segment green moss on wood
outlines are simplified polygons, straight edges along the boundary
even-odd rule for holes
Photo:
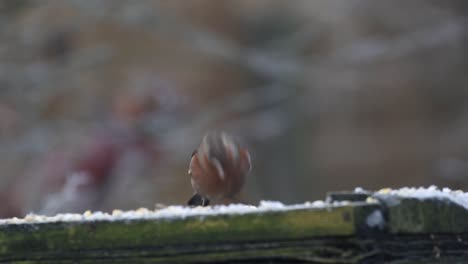
[[[413,198],[395,198],[388,203],[389,217],[389,222],[388,226],[391,233],[463,233],[468,232],[468,210],[463,207],[448,200],[434,199],[429,199],[421,200]]]
[[[57,223],[10,225],[0,227],[0,244],[1,250],[0,257],[6,258],[21,255],[38,260],[46,255],[57,256],[66,252],[67,256],[79,255],[85,250],[91,257],[96,251],[96,256],[100,255],[103,251],[116,252],[120,249],[135,248],[157,248],[160,255],[171,254],[175,253],[170,246],[239,242],[289,240],[302,239],[323,236],[348,236],[354,234],[356,225],[354,221],[355,214],[352,206],[294,210],[285,212],[252,213],[241,215],[226,215],[189,217],[185,219],[168,219],[121,221],[105,221],[74,223]],[[148,252],[142,251],[131,253],[144,256]]]
[[[0,225],[0,262],[15,263],[113,263],[187,263],[252,261],[263,260],[267,261],[280,260],[286,263],[296,260],[318,263],[410,263],[454,263],[464,260],[468,251],[468,221],[468,213],[466,209],[447,200],[431,199],[422,200],[390,196],[370,196],[364,202],[362,197],[353,198],[351,193],[341,193],[335,197],[339,203],[342,198],[354,201],[345,206],[337,206],[276,212],[202,216],[188,217],[184,219],[165,219],[118,221],[68,222],[37,224]],[[368,224],[376,221],[371,216],[377,214],[383,218],[372,228]]]

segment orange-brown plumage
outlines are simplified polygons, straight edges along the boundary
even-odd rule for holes
[[[195,194],[189,202],[189,205],[207,205],[210,200],[232,199],[239,193],[251,168],[250,154],[247,149],[240,146],[234,139],[223,132],[213,132],[205,135],[198,149],[193,153],[189,167],[189,173],[191,177],[191,181]]]

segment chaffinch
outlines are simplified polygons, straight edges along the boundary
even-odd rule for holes
[[[191,183],[195,193],[187,204],[191,206],[207,206],[211,200],[233,199],[239,192],[244,184],[246,175],[251,171],[251,159],[248,150],[244,148],[230,136],[223,132],[212,132],[205,135],[198,149],[193,152],[191,158],[188,172],[191,178]]]

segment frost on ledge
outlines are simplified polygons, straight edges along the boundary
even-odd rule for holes
[[[101,211],[93,212],[87,211],[82,214],[74,214],[70,213],[64,214],[58,214],[54,216],[48,216],[33,214],[29,214],[22,218],[0,219],[0,225],[11,224],[34,224],[41,223],[64,222],[109,221],[120,221],[140,219],[183,219],[187,217],[198,216],[223,215],[236,214],[243,214],[273,212],[330,207],[331,206],[344,206],[349,204],[349,202],[336,202],[330,203],[322,201],[306,202],[301,204],[287,205],[277,201],[261,201],[258,206],[239,204],[222,205],[216,206],[202,207],[170,206],[160,209],[152,210],[145,208],[140,208],[136,210],[125,211],[117,210],[113,210],[112,213],[100,212]]]
[[[123,221],[129,220],[154,219],[183,219],[187,217],[199,217],[217,215],[236,215],[288,211],[304,209],[308,209],[345,206],[352,204],[352,202],[346,201],[323,201],[307,202],[300,204],[286,205],[277,201],[261,201],[258,206],[239,204],[222,205],[205,207],[191,207],[174,205],[159,209],[154,210],[143,208],[128,211],[116,210],[109,213],[100,211],[94,212],[87,211],[82,214],[58,214],[54,216],[48,216],[33,214],[29,214],[22,218],[0,219],[0,225],[17,224],[31,224],[61,222]],[[448,188],[439,188],[435,186],[431,186],[427,188],[422,187],[416,188],[406,187],[398,189],[385,188],[375,192],[371,192],[359,187],[354,189],[354,193],[361,194],[368,194],[367,203],[379,203],[376,199],[383,200],[388,204],[398,204],[400,199],[407,198],[415,198],[420,200],[435,199],[439,199],[442,201],[450,201],[468,209],[468,193],[459,190],[455,191]],[[370,227],[382,228],[384,224],[384,218],[380,210],[375,210],[366,220],[366,224]]]
[[[468,192],[464,192],[460,190],[452,190],[448,188],[439,188],[433,185],[427,188],[423,187],[404,187],[399,189],[395,189],[385,188],[373,193],[374,197],[387,199],[396,198],[413,198],[421,200],[436,199],[443,201],[449,201],[468,209]],[[364,193],[369,192],[359,187],[354,190],[355,193]]]

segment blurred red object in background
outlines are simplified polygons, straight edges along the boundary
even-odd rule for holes
[[[16,217],[21,215],[21,207],[10,192],[5,191],[5,192],[0,193],[0,200],[2,205],[0,207],[0,218],[5,218]]]

